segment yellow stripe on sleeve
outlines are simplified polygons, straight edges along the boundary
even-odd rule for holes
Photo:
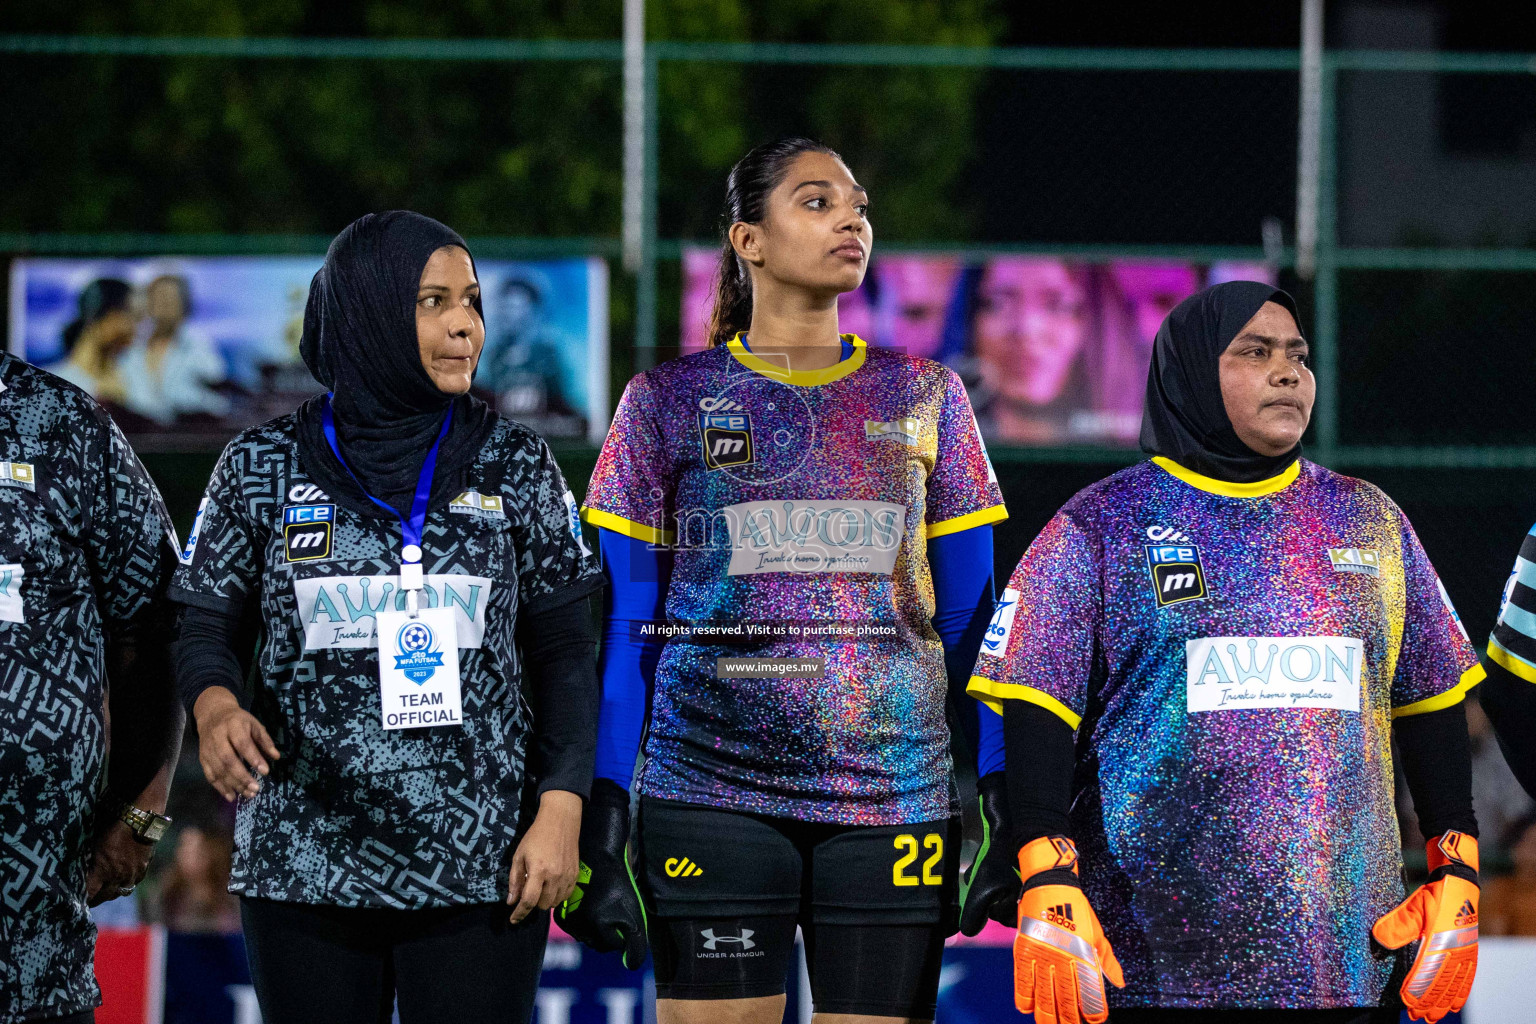
[[[1512,674],[1528,682],[1536,683],[1536,668],[1517,656],[1508,651],[1498,644],[1496,640],[1491,638],[1487,651],[1489,658],[1504,668]]]
[[[1035,688],[1020,684],[1002,683],[981,676],[973,675],[967,684],[967,693],[986,704],[999,714],[1003,713],[1002,701],[1012,699],[1025,701],[1046,709],[1059,717],[1073,729],[1077,729],[1082,719],[1054,697]]]
[[[1393,719],[1427,713],[1450,707],[1460,702],[1465,698],[1466,692],[1486,678],[1486,672],[1480,663],[1472,666],[1463,673],[1457,685],[1442,693],[1405,706],[1393,708],[1390,715]]]
[[[610,530],[640,540],[655,544],[670,544],[674,539],[674,531],[663,531],[641,523],[587,506],[583,506],[580,511],[580,518],[592,526]]]
[[[968,529],[1001,521],[1009,517],[1004,505],[999,504],[994,506],[954,518],[935,523],[926,524],[926,535],[928,539],[960,532]]]

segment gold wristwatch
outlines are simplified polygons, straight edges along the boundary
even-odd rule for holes
[[[142,809],[124,802],[118,816],[119,820],[127,826],[138,841],[147,845],[152,845],[161,839],[172,819],[166,816]]]

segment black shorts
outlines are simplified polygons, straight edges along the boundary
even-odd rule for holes
[[[659,999],[731,999],[784,994],[797,924],[804,935],[813,998],[817,1012],[932,1018],[945,938],[955,932],[957,913],[959,818],[897,826],[856,826],[796,821],[642,796],[638,824],[643,889],[651,913],[658,919],[651,932]]]

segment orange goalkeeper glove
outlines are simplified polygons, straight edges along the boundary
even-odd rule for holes
[[[1378,920],[1371,931],[1378,944],[1394,951],[1418,940],[1419,952],[1400,989],[1410,1019],[1435,1022],[1463,1007],[1471,990],[1478,957],[1478,844],[1474,837],[1450,830],[1427,844],[1430,878],[1395,909]]]
[[[1117,987],[1124,987],[1123,972],[1078,881],[1077,852],[1071,839],[1058,835],[1032,840],[1019,851],[1018,859],[1024,891],[1018,905],[1018,929],[1014,944],[1014,983],[1016,1008],[1022,1013],[1033,1014],[1036,1024],[1101,1024],[1109,1018],[1104,976]]]

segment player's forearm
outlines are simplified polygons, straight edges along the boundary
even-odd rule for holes
[[[140,809],[160,814],[164,814],[168,805],[172,781],[177,763],[174,758],[161,766],[146,786],[134,794],[112,791],[112,796],[125,801]],[[177,753],[179,756],[180,737],[176,740]]]
[[[172,665],[177,695],[182,705],[189,713],[194,713],[201,694],[213,687],[222,687],[238,699],[244,688],[239,660],[233,647],[239,626],[239,614],[189,606],[184,609],[177,639],[172,648]]]
[[[1074,763],[1074,731],[1063,720],[1044,708],[1022,700],[1006,700],[1004,704],[1003,728],[1006,751],[1006,776],[1009,813],[1015,850],[1042,836],[1070,834],[1069,814]]]
[[[1494,728],[1504,755],[1512,771],[1528,793],[1536,798],[1536,684],[1516,676],[1490,658],[1484,656],[1483,663],[1488,677],[1478,690],[1482,705]]]
[[[1393,735],[1396,740],[1404,776],[1423,835],[1434,837],[1452,829],[1473,836],[1478,834],[1471,796],[1471,756],[1464,704],[1459,702],[1451,707],[1423,714],[1396,718],[1393,723]]]
[[[174,689],[166,661],[164,644],[157,636],[156,641],[112,651],[113,670],[109,674],[108,720],[109,730],[108,788],[116,798],[128,801],[143,809],[161,812],[168,797],[171,776],[179,754],[185,718]],[[141,799],[154,802],[154,806],[137,802]]]
[[[966,695],[966,688],[995,606],[993,578],[993,526],[985,525],[928,540],[927,550],[933,581],[935,613],[931,621],[943,645],[946,674],[952,705],[960,717],[956,725],[967,733],[972,748],[977,752],[977,777],[1002,768],[1003,758],[1000,717]]]
[[[562,605],[519,616],[518,636],[524,659],[524,671],[535,715],[535,743],[539,756],[537,766],[539,794],[562,790],[585,798],[590,792],[595,754],[598,687],[595,660],[595,639],[592,633],[588,603],[585,596]]]
[[[608,584],[599,664],[600,691],[595,777],[610,780],[626,790],[630,785],[642,735],[652,681],[665,642],[645,629],[662,621],[672,562],[670,552],[655,550],[644,542],[604,529],[599,529],[599,544]]]

